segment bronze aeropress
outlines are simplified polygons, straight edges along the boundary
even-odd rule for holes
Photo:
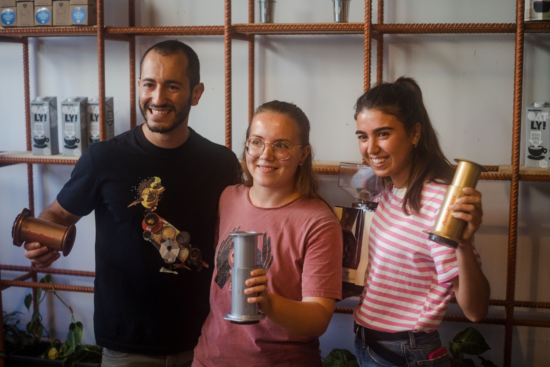
[[[457,202],[457,200],[465,195],[463,189],[467,187],[475,188],[482,172],[488,171],[483,166],[471,161],[460,159],[454,159],[458,164],[452,183],[447,188],[446,193],[433,228],[430,231],[422,231],[429,235],[430,240],[449,247],[456,249],[462,237],[463,232],[467,224],[464,220],[456,218],[452,215],[454,211],[449,207]]]
[[[61,251],[65,257],[70,253],[74,243],[76,235],[76,227],[72,225],[68,227],[58,224],[34,218],[30,210],[25,208],[17,217],[12,228],[13,245],[20,247],[25,242],[37,242],[51,249]]]

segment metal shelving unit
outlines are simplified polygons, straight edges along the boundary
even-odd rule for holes
[[[384,34],[483,34],[498,33],[515,35],[515,56],[513,134],[511,156],[512,168],[511,173],[498,173],[498,166],[486,166],[490,171],[482,175],[481,179],[510,181],[510,200],[506,295],[505,300],[490,300],[490,306],[505,306],[505,318],[486,318],[481,323],[505,326],[504,341],[504,366],[511,367],[512,343],[512,326],[550,327],[550,320],[514,319],[514,308],[550,309],[550,302],[531,302],[514,300],[515,287],[519,181],[539,181],[550,182],[550,174],[520,174],[520,159],[524,33],[550,33],[550,23],[524,23],[524,0],[516,0],[516,23],[414,24],[384,24],[384,0],[378,0],[378,23],[372,23],[372,0],[365,0],[365,19],[363,23],[328,23],[254,24],[254,0],[249,0],[249,24],[231,24],[231,0],[224,0],[224,25],[216,26],[148,27],[135,27],[135,0],[129,0],[129,27],[104,27],[103,0],[98,0],[97,26],[88,27],[34,28],[19,28],[0,29],[0,42],[22,43],[24,69],[25,103],[26,151],[18,152],[0,153],[0,167],[13,164],[27,164],[29,208],[34,213],[34,201],[32,164],[59,164],[74,165],[77,160],[58,157],[34,157],[31,153],[28,37],[91,36],[96,37],[98,42],[98,66],[100,118],[100,140],[105,140],[105,53],[104,48],[106,40],[129,42],[130,62],[130,93],[131,127],[136,127],[136,115],[135,36],[223,36],[225,55],[225,145],[232,148],[232,92],[231,88],[232,72],[231,48],[233,40],[248,42],[249,62],[249,121],[252,117],[254,108],[255,35],[323,35],[364,34],[364,91],[371,85],[372,39],[376,41],[377,55],[376,81],[381,83],[383,76],[383,54]],[[34,297],[41,284],[37,282],[37,272],[94,277],[95,273],[81,271],[0,265],[0,271],[22,271],[27,273],[14,280],[0,280],[0,291],[12,286],[32,288]],[[338,174],[338,162],[318,162],[315,166],[317,173],[332,175]],[[56,285],[58,290],[94,293],[93,288],[61,285]],[[445,316],[446,321],[469,322],[464,316]],[[3,334],[0,333],[0,355],[4,348]],[[352,309],[337,308],[336,312],[351,313]],[[4,359],[0,356],[0,367],[4,366]],[[0,292],[0,311],[3,309]]]

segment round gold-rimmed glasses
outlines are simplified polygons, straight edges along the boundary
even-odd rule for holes
[[[253,157],[260,157],[264,152],[267,146],[270,145],[272,152],[276,159],[282,161],[287,160],[291,157],[292,153],[292,149],[295,147],[300,147],[303,145],[293,145],[287,141],[277,141],[273,143],[269,143],[265,142],[261,139],[257,138],[250,138],[245,142],[246,150],[249,155]]]

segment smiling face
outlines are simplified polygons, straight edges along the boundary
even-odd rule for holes
[[[299,147],[300,143],[298,127],[295,121],[283,114],[271,112],[264,112],[256,115],[251,123],[248,139],[257,138],[269,143],[260,157],[256,157],[246,154],[246,161],[247,167],[253,179],[253,186],[261,186],[262,188],[279,189],[290,191],[294,191],[295,187],[295,175],[300,163],[304,161],[310,151],[309,146],[303,147]],[[275,158],[272,150],[271,145],[278,142],[286,142],[293,146],[290,157],[286,160],[281,161]]]
[[[141,112],[145,119],[147,126],[152,132],[163,133],[169,133],[185,123],[186,128],[191,106],[198,104],[203,87],[201,83],[191,91],[187,72],[188,62],[186,56],[179,52],[171,55],[163,56],[154,51],[150,51],[143,61],[141,75],[138,80],[139,90],[139,103]]]
[[[390,177],[395,187],[398,188],[406,187],[411,165],[411,159],[414,145],[418,143],[420,135],[420,124],[417,123],[412,133],[407,133],[403,125],[395,116],[373,109],[366,109],[357,114],[357,129],[356,134],[359,140],[359,145],[360,151],[365,160],[373,169],[376,175],[382,177]]]

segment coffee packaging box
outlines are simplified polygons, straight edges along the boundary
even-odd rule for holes
[[[52,5],[53,0],[34,0],[34,3],[35,7],[38,6],[52,6],[53,4]]]
[[[70,8],[70,1],[54,1],[52,6],[53,10],[53,26],[67,26],[71,25]]]
[[[549,165],[548,159],[550,155],[548,151],[550,147],[550,138],[549,127],[550,121],[549,117],[550,111],[550,102],[532,102],[526,110],[526,135],[525,167],[536,167],[548,169]]]
[[[80,157],[81,155],[88,146],[88,120],[87,97],[69,97],[61,103],[62,133],[63,156],[69,156]]]
[[[550,1],[525,0],[525,21],[550,20]]]
[[[16,7],[16,0],[0,0],[0,8]]]
[[[32,151],[33,155],[51,156],[59,153],[58,134],[58,126],[57,101],[56,97],[38,97],[31,102],[31,117]]]
[[[53,15],[52,17],[53,7],[51,6],[35,6],[35,26],[52,26],[53,22]]]
[[[95,0],[70,0],[70,4],[73,5],[86,5],[95,6],[97,5],[97,1]]]
[[[90,99],[88,103],[89,121],[89,126],[88,137],[90,145],[99,142],[100,138],[99,121],[99,98],[95,97]],[[112,139],[115,135],[114,126],[114,101],[113,97],[106,97],[105,101],[106,111],[106,140]]]
[[[71,25],[89,26],[96,25],[97,21],[97,10],[95,6],[85,5],[70,5],[71,21]]]
[[[3,27],[15,27],[17,24],[17,8],[15,7],[9,7],[5,8],[0,8],[0,26]]]
[[[33,27],[35,23],[34,20],[34,2],[17,2],[17,27]]]

